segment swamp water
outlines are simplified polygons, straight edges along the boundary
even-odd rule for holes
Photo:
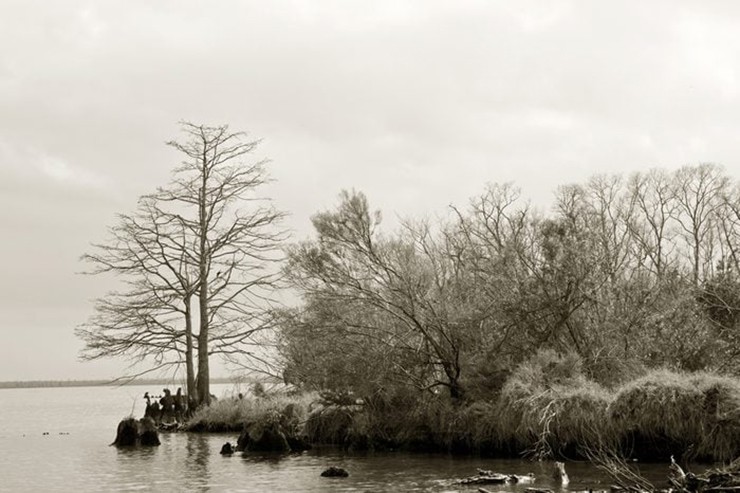
[[[233,492],[478,492],[477,485],[464,486],[456,484],[457,479],[475,475],[478,468],[509,474],[533,473],[538,477],[534,485],[493,485],[484,487],[492,491],[518,493],[528,486],[549,487],[558,492],[608,488],[609,479],[592,465],[570,461],[566,466],[571,481],[567,489],[554,484],[550,478],[552,464],[513,460],[495,460],[473,457],[454,457],[445,455],[393,453],[348,454],[332,450],[314,450],[299,454],[284,456],[235,455],[228,457],[220,456],[221,445],[227,441],[236,442],[237,434],[160,433],[161,447],[121,450],[108,445],[114,440],[117,423],[131,411],[137,417],[143,416],[145,391],[155,394],[161,393],[161,387],[147,386],[22,389],[0,389],[0,491],[15,492],[59,491],[64,492],[146,491],[165,492],[196,491]],[[664,486],[667,470],[666,464],[641,465],[641,472],[658,486]],[[342,467],[350,472],[350,478],[322,478],[319,473],[331,465]],[[215,385],[211,392],[222,398],[232,394],[233,388],[227,385]]]

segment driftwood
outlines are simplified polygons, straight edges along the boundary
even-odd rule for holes
[[[522,476],[518,475],[497,473],[487,470],[478,469],[478,475],[462,479],[458,481],[458,484],[468,485],[487,484],[505,484],[528,483],[534,482],[535,478],[533,474]],[[483,488],[478,489],[483,491]]]
[[[524,492],[529,493],[554,493],[553,490],[544,488],[525,488]],[[478,488],[478,492],[481,493],[493,493],[492,491],[484,488]]]
[[[710,470],[700,475],[696,475],[690,472],[686,473],[671,456],[671,463],[669,467],[670,472],[668,480],[674,490],[684,493],[735,493],[740,492],[740,471],[736,470],[732,467],[727,470]]]
[[[690,472],[685,472],[672,456],[667,479],[670,487],[669,491],[675,493],[740,493],[740,461],[737,460],[725,468],[710,470],[698,475]],[[613,490],[645,493],[666,491],[655,487],[646,479],[633,470],[622,457],[612,450],[602,448],[588,451],[588,456],[597,466],[609,474],[618,485]]]
[[[487,484],[504,484],[507,482],[508,476],[501,474],[496,474],[494,475],[483,475],[473,476],[459,480],[458,483],[464,485]]]

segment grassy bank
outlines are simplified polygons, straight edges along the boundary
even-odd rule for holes
[[[484,400],[454,404],[444,395],[427,393],[423,394],[396,391],[366,399],[362,405],[320,405],[314,393],[295,396],[278,395],[240,400],[224,400],[198,412],[187,425],[191,431],[240,431],[256,423],[291,422],[291,433],[313,444],[328,444],[354,449],[395,449],[437,451],[518,457],[524,455],[536,458],[583,458],[588,450],[606,446],[627,456],[645,459],[664,459],[670,456],[709,460],[728,461],[740,455],[740,383],[736,379],[705,373],[692,374],[655,370],[616,388],[606,389],[585,378],[576,358],[543,352],[513,371],[501,391]]]
[[[276,394],[259,397],[250,397],[242,399],[224,399],[213,402],[210,406],[197,410],[184,426],[185,431],[206,432],[241,432],[247,423],[268,423],[282,417],[292,422],[303,423],[316,399],[314,394],[307,393],[299,395]]]

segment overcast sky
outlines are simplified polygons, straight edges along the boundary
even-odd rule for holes
[[[310,232],[309,216],[334,205],[340,189],[361,189],[385,216],[433,216],[482,192],[485,182],[515,181],[536,203],[547,204],[556,185],[582,181],[594,173],[624,173],[656,167],[674,169],[685,164],[720,163],[735,177],[740,177],[740,2],[615,1],[295,1],[53,1],[3,0],[0,4],[0,356],[0,380],[109,378],[121,371],[121,362],[78,363],[79,344],[72,331],[91,314],[90,300],[106,291],[99,280],[75,274],[85,268],[77,260],[91,242],[102,239],[116,212],[131,212],[138,196],[166,183],[180,157],[163,143],[178,136],[177,121],[229,125],[264,140],[256,155],[272,159],[270,170],[276,181],[268,191],[278,207],[291,213],[289,224],[299,238]]]

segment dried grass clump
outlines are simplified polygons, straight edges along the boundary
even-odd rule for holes
[[[470,452],[493,454],[510,453],[516,453],[515,445],[511,441],[512,437],[508,430],[504,430],[501,424],[501,406],[496,402],[474,402],[459,410],[457,418],[454,422],[455,427],[453,432],[460,444],[464,444]]]
[[[278,417],[292,428],[298,427],[300,423],[305,422],[315,396],[308,394],[297,396],[290,396],[282,394],[275,394],[262,397],[250,397],[242,399],[224,399],[213,402],[208,406],[198,409],[191,419],[185,424],[184,429],[188,431],[221,432],[241,432],[246,423],[270,422]]]
[[[332,445],[338,445],[343,446],[348,444],[350,435],[349,430],[358,411],[356,406],[349,407],[343,406],[327,406],[315,410],[308,415],[304,427],[304,433],[311,444]]]
[[[606,411],[610,402],[610,396],[600,385],[587,379],[583,374],[580,359],[573,354],[559,355],[551,351],[542,351],[516,369],[505,385],[499,398],[498,429],[500,443],[512,442],[539,459],[576,454],[582,445],[613,441],[614,437],[610,427],[606,423]],[[601,425],[595,428],[594,422]]]
[[[536,394],[525,395],[517,394],[502,394],[500,419],[499,424],[502,432],[511,434],[511,440],[537,459],[545,459],[568,455],[576,456],[583,445],[614,441],[614,435],[606,419],[606,413],[610,400],[609,394],[595,383],[581,387],[572,387],[556,386]]]
[[[689,374],[662,370],[657,370],[621,387],[609,409],[609,416],[625,442],[636,438],[660,444],[669,451],[678,455],[689,449],[699,458],[725,461],[733,459],[740,451],[740,383],[735,379],[704,373]]]

